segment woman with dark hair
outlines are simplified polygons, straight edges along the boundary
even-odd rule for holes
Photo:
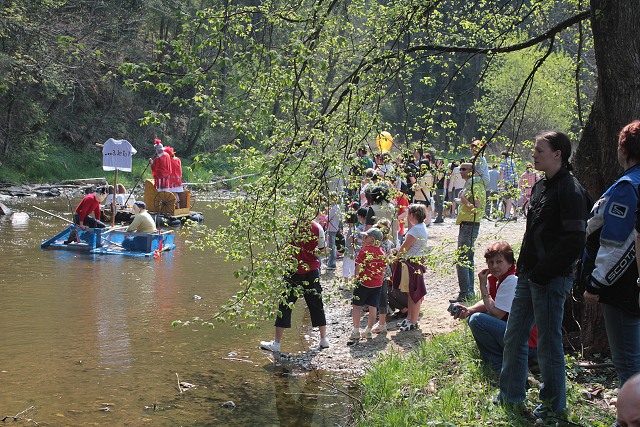
[[[545,177],[536,183],[532,190],[525,232],[517,264],[518,281],[504,337],[505,346],[498,401],[511,404],[525,402],[526,390],[528,348],[527,344],[534,322],[538,329],[538,359],[543,385],[540,391],[541,404],[534,411],[535,416],[543,420],[548,417],[566,417],[566,386],[565,363],[562,334],[562,324],[565,300],[573,284],[573,268],[584,247],[586,234],[585,229],[590,206],[586,192],[577,180],[570,173],[571,144],[567,135],[561,132],[546,132],[536,138],[533,156],[535,168],[545,173]]]
[[[594,260],[594,267],[586,282],[584,300],[588,303],[602,302],[605,325],[613,362],[618,375],[621,387],[629,377],[640,371],[640,320],[638,267],[634,260],[634,249],[637,253],[636,242],[637,232],[634,227],[636,220],[636,208],[638,204],[637,188],[640,183],[640,120],[636,120],[623,128],[619,136],[617,151],[618,162],[624,168],[624,173],[601,197],[592,208],[592,216],[587,225],[587,235],[590,243],[593,239],[599,240],[599,245],[586,247],[597,247],[597,254],[586,250],[584,254]]]
[[[515,274],[515,261],[513,251],[510,245],[504,241],[491,244],[486,250],[484,256],[488,266],[478,273],[480,291],[482,299],[469,308],[457,302],[452,311],[453,317],[463,319],[468,318],[468,323],[482,357],[491,367],[495,372],[499,373],[502,366],[504,343],[504,335],[515,292],[517,281]],[[537,335],[534,328],[529,341],[529,356],[534,356],[537,345]]]

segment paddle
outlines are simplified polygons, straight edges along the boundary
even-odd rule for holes
[[[53,213],[40,208],[32,205],[32,207],[49,215],[57,218],[69,223],[73,224],[73,221],[69,220],[70,219],[65,218]]]

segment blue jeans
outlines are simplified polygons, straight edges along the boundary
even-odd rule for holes
[[[460,295],[464,297],[474,295],[474,249],[475,241],[478,235],[480,223],[462,223],[459,228],[457,247],[459,251],[458,258],[459,262],[456,266],[457,277],[459,283]]]
[[[634,374],[640,371],[640,317],[628,314],[619,308],[606,304],[602,304],[603,312],[607,334],[612,356],[612,360],[619,378],[620,387]]]
[[[336,238],[337,232],[331,232],[331,231],[327,233],[328,235],[328,241],[329,257],[327,263],[327,267],[332,268],[336,268]]]
[[[474,313],[468,320],[468,324],[473,335],[483,360],[487,362],[493,370],[499,373],[502,367],[504,340],[504,335],[507,325],[506,321],[496,318],[486,313]]]
[[[474,313],[468,320],[468,324],[484,361],[488,363],[495,372],[500,373],[502,367],[504,344],[504,334],[507,326],[507,322],[496,318],[486,313]],[[537,349],[533,348],[528,348],[528,358],[537,357]]]
[[[559,415],[564,415],[566,408],[566,385],[565,362],[562,335],[562,324],[565,300],[572,286],[573,278],[557,276],[544,285],[531,283],[526,274],[519,277],[504,337],[504,354],[503,365],[500,377],[500,390],[498,398],[503,403],[521,403],[526,399],[526,389],[528,350],[528,339],[533,325],[537,323],[538,333],[538,362],[543,382],[540,392],[540,398],[547,409]]]

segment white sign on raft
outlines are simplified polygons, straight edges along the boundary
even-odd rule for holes
[[[132,156],[138,152],[127,140],[114,140],[113,138],[109,138],[103,145],[103,170],[107,171],[118,170],[126,172],[131,172],[132,168]]]

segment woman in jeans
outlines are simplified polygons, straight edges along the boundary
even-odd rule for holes
[[[634,249],[637,254],[636,239],[638,235],[634,227],[636,220],[636,208],[638,204],[638,195],[637,190],[640,183],[640,120],[636,120],[623,128],[619,136],[617,152],[618,161],[624,170],[623,174],[601,197],[595,204],[592,210],[593,217],[588,221],[587,232],[590,243],[593,237],[600,241],[595,256],[595,266],[587,281],[583,299],[588,303],[602,302],[605,325],[613,362],[620,380],[620,387],[634,374],[640,371],[640,320],[638,267],[634,258]]]
[[[540,390],[541,404],[534,411],[535,416],[542,419],[549,417],[564,417],[566,409],[566,392],[565,361],[562,334],[562,323],[565,301],[573,283],[573,268],[584,247],[586,223],[590,206],[586,192],[576,179],[570,174],[571,168],[569,161],[571,146],[568,136],[560,132],[546,132],[536,138],[533,157],[536,169],[545,173],[545,177],[533,186],[525,232],[517,264],[518,281],[504,337],[504,358],[500,376],[498,402],[518,405],[526,400],[528,341],[534,322],[538,329],[538,359],[543,385]]]

